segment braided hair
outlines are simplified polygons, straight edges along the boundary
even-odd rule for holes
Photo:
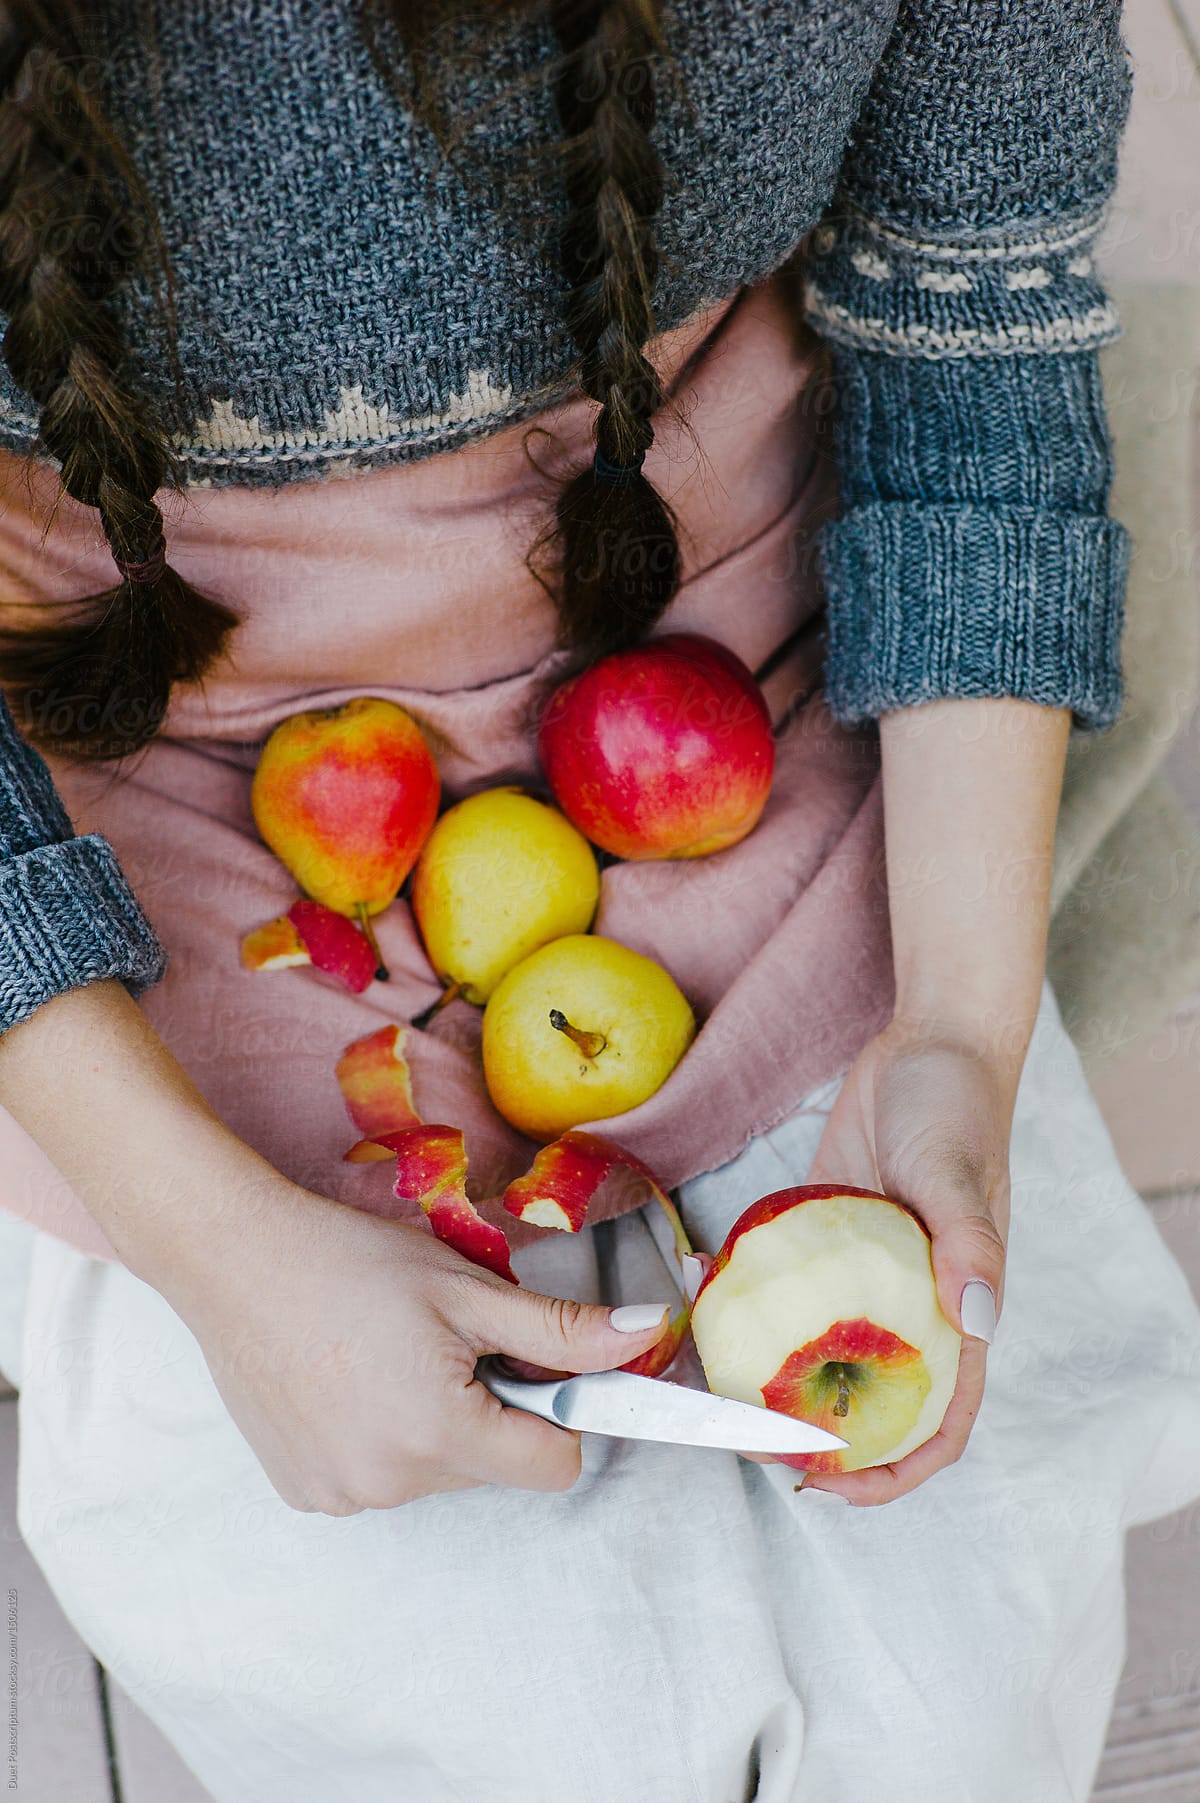
[[[154,216],[138,174],[106,128],[82,78],[90,0],[0,0],[0,308],[9,318],[2,351],[14,379],[39,407],[39,445],[58,462],[64,491],[97,513],[118,570],[114,587],[73,604],[49,627],[0,633],[0,673],[29,735],[54,749],[92,758],[122,757],[151,739],[161,724],[174,682],[198,680],[222,650],[237,616],[188,585],[168,564],[156,494],[176,477],[166,436],[123,379],[124,350],[111,298],[144,264],[129,218]],[[675,516],[641,469],[665,396],[643,348],[654,333],[653,290],[659,263],[653,227],[663,196],[663,169],[650,133],[655,119],[655,60],[662,50],[658,0],[546,0],[559,55],[552,79],[566,211],[556,237],[565,325],[577,353],[577,384],[597,405],[594,458],[559,492],[552,523],[530,556],[553,546],[561,643],[587,658],[636,642],[652,628],[679,588],[680,561]],[[430,23],[442,9],[428,0],[382,0],[420,78]],[[498,10],[519,11],[521,0],[494,0]]]
[[[560,234],[559,258],[566,289],[565,322],[580,357],[579,384],[599,406],[594,463],[574,476],[559,497],[556,511],[561,560],[559,605],[567,643],[591,655],[635,642],[652,627],[679,588],[680,557],[673,513],[641,470],[654,435],[651,422],[664,400],[661,383],[642,348],[654,333],[652,294],[659,263],[652,227],[663,197],[663,169],[650,136],[656,110],[651,54],[661,45],[655,0],[555,0],[551,19],[565,58],[555,84],[555,103],[565,139],[565,183],[569,210]]]
[[[87,89],[86,17],[70,0],[11,0],[0,16],[0,308],[8,317],[2,353],[16,383],[32,396],[39,410],[38,443],[58,463],[64,492],[96,512],[118,572],[111,588],[73,603],[52,625],[0,634],[0,672],[27,733],[56,750],[97,757],[124,756],[149,740],[162,723],[174,681],[197,679],[219,653],[237,616],[199,593],[170,568],[156,494],[173,476],[167,443],[144,401],[132,394],[124,381],[122,335],[108,302],[141,264],[132,201],[145,219],[152,218],[134,172],[106,130]]]

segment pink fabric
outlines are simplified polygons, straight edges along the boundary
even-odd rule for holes
[[[403,899],[376,922],[393,980],[354,998],[310,970],[249,974],[238,963],[241,935],[289,906],[296,889],[253,830],[249,784],[262,738],[289,713],[370,692],[411,711],[433,743],[448,800],[504,779],[538,784],[530,705],[556,662],[553,607],[523,561],[552,504],[556,474],[587,459],[594,405],[576,393],[552,411],[443,455],[369,475],[273,490],[194,490],[168,505],[171,558],[178,570],[243,613],[230,661],[199,688],[178,691],[163,736],[129,769],[57,767],[55,774],[78,829],[106,833],[172,956],[168,977],[144,998],[146,1013],[229,1125],[291,1177],[360,1206],[388,1195],[390,1166],[345,1166],[340,1156],[354,1137],[332,1073],[342,1047],[388,1021],[408,1022],[438,991]],[[798,327],[783,274],[718,304],[655,344],[654,356],[682,406],[659,426],[646,469],[680,516],[686,581],[664,624],[714,634],[761,671],[778,730],[778,771],[764,819],[744,843],[703,861],[616,865],[605,871],[597,929],[661,960],[697,1007],[702,1027],[691,1050],[654,1098],[599,1128],[647,1161],[669,1185],[723,1163],[851,1060],[892,1003],[875,739],[833,726],[820,696],[815,528],[831,506],[831,473],[816,436],[813,340]],[[54,483],[10,462],[0,536],[6,618],[103,585],[112,569],[90,515],[64,503],[42,544]],[[475,1193],[492,1197],[534,1154],[490,1108],[478,1060],[480,1012],[460,1002],[412,1040],[415,1099],[424,1118],[465,1128]],[[86,1211],[8,1120],[2,1203],[88,1250],[113,1255]],[[640,1197],[615,1185],[595,1218],[633,1206]],[[516,1244],[539,1234],[500,1215]]]

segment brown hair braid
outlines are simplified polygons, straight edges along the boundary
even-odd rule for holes
[[[651,419],[664,403],[662,385],[642,349],[654,331],[652,294],[659,261],[652,228],[663,197],[663,170],[649,133],[656,115],[652,55],[661,43],[655,0],[554,0],[550,16],[565,59],[555,82],[556,109],[565,135],[565,179],[569,212],[561,230],[558,253],[567,290],[565,321],[580,356],[579,386],[601,406],[596,425],[597,464],[576,474],[558,498],[556,513],[561,557],[560,610],[565,641],[592,655],[636,641],[651,628],[679,588],[680,560],[674,515],[640,468],[653,436]]]
[[[39,445],[59,463],[64,491],[97,512],[121,578],[112,588],[71,605],[62,621],[30,631],[0,633],[0,671],[26,732],[54,749],[100,758],[123,756],[148,741],[160,727],[174,681],[197,679],[219,652],[237,616],[192,588],[166,562],[163,523],[154,495],[172,476],[169,448],[146,408],[124,385],[122,335],[106,302],[141,261],[129,200],[147,222],[153,218],[135,173],[104,126],[87,89],[82,9],[64,0],[11,0],[0,32],[0,307],[8,317],[2,352],[14,379],[39,407]]]

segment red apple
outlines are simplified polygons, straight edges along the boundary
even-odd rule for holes
[[[827,1429],[849,1442],[846,1451],[787,1456],[783,1462],[811,1471],[848,1471],[901,1458],[937,1432],[955,1388],[961,1339],[939,1306],[927,1231],[911,1209],[874,1192],[828,1185],[786,1189],[759,1200],[738,1217],[696,1293],[691,1313],[694,1338],[711,1391],[761,1404]]]
[[[749,833],[762,813],[773,776],[775,749],[769,713],[752,673],[728,648],[707,637],[676,632],[603,658],[556,690],[543,713],[538,742],[542,764],[558,804],[576,827],[597,845],[623,859],[698,857],[732,845]]]

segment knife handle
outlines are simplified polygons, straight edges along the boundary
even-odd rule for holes
[[[555,1411],[555,1406],[564,1378],[547,1381],[528,1381],[505,1373],[489,1358],[484,1358],[477,1364],[475,1376],[502,1404],[522,1409],[561,1426]]]

